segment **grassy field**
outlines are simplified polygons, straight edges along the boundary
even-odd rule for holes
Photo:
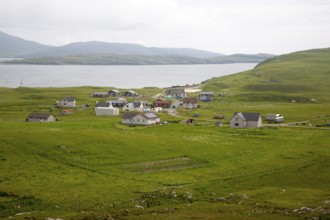
[[[120,123],[120,117],[96,117],[93,109],[96,99],[89,96],[96,91],[106,91],[110,88],[88,87],[62,88],[0,88],[0,219],[44,219],[48,218],[77,219],[286,219],[330,219],[330,143],[329,129],[326,125],[330,120],[330,104],[326,88],[329,84],[328,75],[319,78],[322,71],[315,71],[315,76],[320,85],[306,93],[295,91],[262,91],[252,86],[265,84],[267,65],[279,66],[277,59],[258,66],[254,71],[211,80],[202,84],[205,90],[221,91],[230,95],[218,97],[211,103],[202,103],[200,108],[192,110],[178,110],[179,119],[161,112],[161,119],[170,123],[148,127],[129,127]],[[228,123],[234,111],[260,112],[264,118],[266,113],[282,113],[285,118],[285,123],[294,122],[294,126],[272,127],[264,127],[256,129],[230,129]],[[52,107],[55,101],[69,95],[77,98],[77,105],[74,114],[62,116],[59,109]],[[52,112],[59,121],[52,123],[25,123],[26,116],[33,111],[43,111]],[[158,88],[145,88],[137,91],[145,96],[141,99],[153,100],[150,98],[163,91]],[[225,115],[224,125],[220,127],[214,126],[213,115]],[[194,126],[180,122],[185,118],[190,118],[196,113],[200,114]],[[257,79],[264,77],[260,82],[255,82],[253,77],[241,80],[261,70],[265,73]],[[300,80],[296,87],[313,82],[313,78]],[[291,77],[278,76],[279,84],[283,83]],[[295,103],[289,102],[290,97],[298,97]],[[321,70],[326,62],[320,61]]]

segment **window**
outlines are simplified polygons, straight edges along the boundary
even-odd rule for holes
[[[237,123],[239,119],[237,118],[235,118],[235,120]]]
[[[239,126],[239,123],[235,123],[235,126]]]

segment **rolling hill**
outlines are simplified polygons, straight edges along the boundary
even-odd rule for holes
[[[317,49],[292,53],[275,57],[259,64],[252,70],[232,75],[211,79],[202,83],[205,90],[215,90],[224,92],[242,99],[253,100],[293,100],[307,102],[312,99],[319,100],[324,100],[328,99],[328,93],[330,85],[330,48],[324,49]]]
[[[124,43],[98,42],[99,41],[80,42],[76,42],[61,46],[53,46],[43,45],[32,41],[28,41],[5,33],[0,31],[0,57],[5,58],[10,58],[12,57],[17,58],[56,57],[76,55],[99,54],[126,55],[134,55],[157,56],[187,56],[195,58],[201,58],[203,59],[223,56],[223,54],[202,50],[186,48],[168,48],[146,47],[138,44]]]
[[[105,54],[128,55],[135,55],[156,56],[154,55],[163,56],[187,56],[197,58],[208,58],[220,56],[224,55],[207,51],[185,48],[166,48],[146,47],[138,44],[122,43],[99,42],[95,41],[91,41],[89,42],[77,42],[58,47],[51,48],[47,50],[36,53],[31,55],[31,57],[67,56],[81,54],[85,55],[88,54]]]
[[[14,61],[7,62],[7,63],[22,64],[75,64],[79,65],[83,64],[94,65],[137,65],[160,64],[210,64],[233,63],[258,63],[274,56],[273,55],[261,54],[239,54],[227,56],[223,54],[202,50],[187,48],[167,48],[147,47],[138,44],[124,43],[118,43],[91,41],[87,42],[76,42],[57,47],[44,45],[35,42],[29,41],[0,32],[0,58],[25,58],[24,60]]]
[[[37,43],[32,41],[28,41],[14,36],[12,36],[0,31],[0,57],[5,58],[17,58],[29,56],[31,54],[37,53],[52,48],[52,46],[45,45]]]

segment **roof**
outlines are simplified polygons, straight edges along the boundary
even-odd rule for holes
[[[108,95],[108,92],[95,92],[92,94],[97,95]]]
[[[154,101],[154,103],[163,104],[167,104],[169,103],[165,100],[158,100],[158,99]]]
[[[152,113],[148,113],[132,112],[127,112],[123,114],[122,118],[125,119],[130,119],[138,115],[140,115],[145,118],[148,119],[159,118],[156,114]]]
[[[164,92],[167,94],[184,94],[185,93],[185,89],[181,88],[172,88],[168,89]]]
[[[142,116],[148,119],[159,118],[156,114],[152,113],[144,113],[146,114],[142,114]]]
[[[110,93],[120,93],[119,90],[112,90],[110,91],[108,92]]]
[[[243,120],[250,121],[258,121],[260,116],[260,113],[255,113],[239,112],[235,112],[233,116],[233,118],[236,114],[237,115],[243,119]]]
[[[64,97],[62,101],[73,102],[75,101],[75,97],[69,96],[65,97]]]
[[[183,103],[190,104],[188,103],[196,104],[197,103],[197,99],[195,98],[186,97],[183,99]]]
[[[110,107],[111,103],[109,102],[104,103],[102,102],[98,102],[97,104],[96,102],[96,107]]]
[[[30,114],[29,114],[28,118],[40,118],[47,119],[51,116],[53,115],[49,113],[45,113],[35,112]]]
[[[123,93],[125,93],[138,94],[134,91],[130,90],[125,92]]]
[[[125,112],[122,117],[124,119],[130,119],[134,117],[139,114],[142,114],[138,112]]]
[[[128,102],[124,100],[108,100],[105,102],[110,103],[111,102],[113,104],[124,104]]]
[[[140,108],[141,104],[142,105],[144,104],[140,101],[134,101],[133,104],[134,108]]]
[[[214,95],[214,92],[201,92],[198,94],[202,95],[200,94],[209,95]]]

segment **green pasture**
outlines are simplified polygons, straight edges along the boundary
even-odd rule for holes
[[[90,96],[93,91],[102,91],[107,88],[78,87],[74,88],[0,88],[0,141],[0,214],[2,218],[24,219],[28,218],[43,219],[47,218],[82,219],[109,219],[110,216],[116,219],[264,219],[298,219],[314,217],[328,218],[330,194],[329,190],[330,170],[329,131],[323,127],[319,128],[312,122],[313,126],[291,127],[265,127],[258,129],[230,129],[228,122],[234,111],[251,111],[265,114],[269,112],[278,112],[284,115],[286,122],[313,120],[324,123],[329,121],[329,103],[295,103],[272,101],[265,102],[255,101],[238,101],[231,97],[216,97],[213,103],[201,103],[201,108],[193,110],[178,110],[179,119],[164,113],[160,114],[161,119],[170,122],[168,124],[146,127],[130,127],[120,124],[120,117],[96,117],[93,109],[96,99]],[[54,102],[67,95],[71,95],[77,98],[77,107],[72,115],[60,116],[60,110],[53,107]],[[26,123],[25,119],[31,111],[50,111],[57,117],[58,121],[54,123]],[[149,99],[163,90],[155,88],[149,88],[138,92],[146,94],[143,98]],[[214,127],[214,114],[225,114],[223,127]],[[179,122],[185,118],[191,118],[194,113],[200,114],[194,126]],[[294,211],[302,207],[308,207],[314,210],[304,212]],[[90,103],[90,107],[83,106]]]
[[[176,117],[160,112],[161,120],[169,123],[147,127],[130,127],[120,123],[122,117],[96,117],[93,109],[96,101],[103,101],[91,97],[92,92],[107,91],[112,88],[90,87],[52,88],[0,88],[0,218],[7,219],[171,219],[330,219],[330,138],[329,134],[330,110],[329,87],[330,53],[329,49],[298,52],[276,57],[260,64],[251,71],[208,80],[202,83],[201,90],[215,92],[214,102],[201,103],[199,108],[191,110],[178,109]],[[234,112],[259,112],[264,120],[267,113],[278,113],[284,115],[283,126],[267,125],[257,129],[229,129],[229,122]],[[54,103],[65,96],[76,96],[77,104],[73,114],[61,116],[61,109],[54,108]],[[33,111],[50,112],[58,119],[53,123],[26,123],[25,118]],[[152,101],[154,96],[163,92],[161,88],[144,88],[135,90],[143,96],[135,99]],[[183,122],[192,117],[196,123],[192,126]],[[215,122],[220,120],[224,124],[219,127],[215,126]],[[223,115],[225,119],[214,119],[214,115]],[[197,92],[188,96],[198,96]],[[220,91],[223,96],[217,96]]]

